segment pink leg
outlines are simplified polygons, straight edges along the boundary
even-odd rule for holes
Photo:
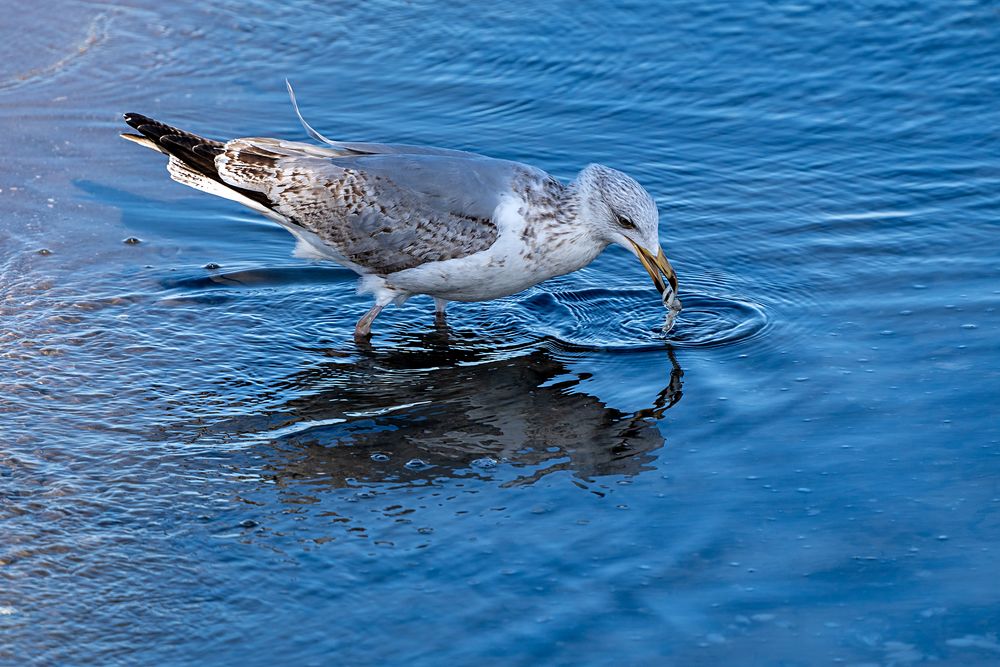
[[[374,320],[386,305],[376,303],[358,322],[355,329],[354,338],[358,341],[367,341],[371,334],[371,326]]]
[[[435,320],[437,324],[444,324],[446,320],[446,315],[445,310],[448,302],[446,300],[435,297],[434,299],[435,305]]]

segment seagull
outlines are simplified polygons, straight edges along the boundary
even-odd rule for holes
[[[534,166],[458,150],[408,145],[331,141],[314,130],[302,118],[289,85],[296,112],[308,133],[323,146],[274,138],[238,138],[223,142],[198,136],[137,113],[124,113],[124,121],[139,134],[123,133],[122,137],[168,156],[168,175],[179,183],[241,203],[283,226],[298,239],[298,254],[333,261],[360,274],[358,293],[373,295],[375,304],[356,324],[354,336],[360,343],[369,339],[374,318],[390,303],[401,304],[415,294],[434,297],[436,317],[442,322],[448,301],[479,302],[515,294],[547,279],[584,268],[612,243],[623,247],[636,256],[651,278],[669,312],[665,332],[680,309],[676,275],[659,242],[659,215],[654,200],[638,182],[620,171],[596,163],[587,166],[567,185]]]

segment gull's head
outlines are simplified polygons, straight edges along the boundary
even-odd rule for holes
[[[627,249],[637,257],[649,274],[661,295],[665,291],[666,285],[661,275],[667,279],[675,294],[677,290],[676,276],[659,243],[659,217],[655,202],[646,190],[636,181],[624,173],[599,164],[591,164],[581,172],[576,182],[579,194],[580,220],[591,226],[599,239],[609,244],[614,243]]]

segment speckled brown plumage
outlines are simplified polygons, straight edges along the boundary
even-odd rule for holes
[[[330,158],[304,154],[270,140],[239,139],[223,144],[178,129],[139,114],[127,114],[125,120],[160,149],[193,170],[239,192],[313,234],[332,247],[348,261],[380,276],[431,262],[463,257],[489,248],[497,239],[497,227],[488,215],[471,215],[457,207],[453,210],[440,207],[438,202],[396,183],[391,178],[334,163]]]
[[[497,226],[488,216],[479,217],[428,205],[424,196],[400,185],[390,178],[337,164],[329,159],[283,155],[246,140],[236,140],[228,143],[216,162],[223,179],[265,193],[271,208],[333,247],[349,261],[382,276],[426,263],[462,257],[487,249],[497,240]]]

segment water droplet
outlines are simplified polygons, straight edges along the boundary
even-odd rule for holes
[[[135,237],[129,237],[125,239],[124,238],[123,243],[126,244],[131,245],[135,245],[141,243],[141,240]]]
[[[52,251],[46,248],[43,248],[36,251],[38,255],[47,256],[51,255]]]
[[[960,326],[964,329],[976,329],[978,325],[971,323],[965,323]]]
[[[377,462],[386,462],[390,460],[390,456],[384,453],[376,452],[370,456],[371,460]]]
[[[422,470],[430,467],[430,464],[418,458],[415,458],[408,461],[405,465],[406,468],[413,470]]]
[[[220,268],[221,268],[219,264],[212,262],[211,262],[207,264],[202,267],[207,270],[216,270]]]
[[[472,463],[473,466],[483,469],[489,469],[497,467],[498,462],[494,459],[490,457],[484,457],[474,460]]]
[[[247,519],[240,522],[240,527],[250,529],[248,528],[253,528],[259,525],[255,520]]]

